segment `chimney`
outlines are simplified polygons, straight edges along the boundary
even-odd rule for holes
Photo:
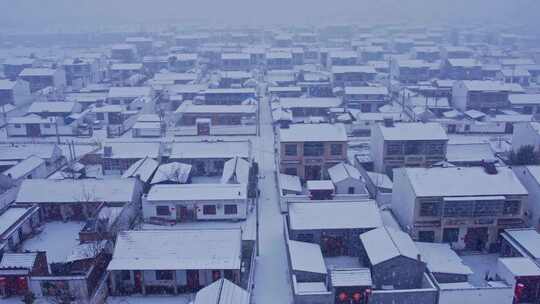
[[[496,175],[498,172],[497,167],[496,169],[495,162],[493,161],[489,161],[483,160],[482,163],[484,170],[488,175]]]
[[[421,262],[422,261],[421,256],[420,254],[417,254],[417,261]]]

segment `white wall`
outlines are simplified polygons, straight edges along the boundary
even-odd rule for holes
[[[144,199],[142,204],[143,214],[143,218],[148,219],[151,217],[157,217],[156,210],[156,206],[168,206],[170,211],[170,216],[159,216],[159,217],[172,220],[176,220],[176,206],[185,206],[189,209],[196,209],[196,217],[200,220],[221,220],[244,219],[247,217],[247,200],[230,200],[208,201],[171,201],[149,202]],[[203,214],[203,205],[207,204],[221,205],[221,208],[216,208],[216,215],[207,215]],[[225,204],[237,204],[237,214],[228,215],[224,214]]]
[[[536,150],[540,150],[540,136],[538,132],[532,127],[530,122],[525,122],[523,123],[518,123],[514,124],[514,129],[512,139],[512,147],[513,151],[517,152],[520,147],[527,145],[534,145]]]
[[[392,203],[392,209],[402,227],[412,226],[414,220],[416,197],[404,168],[398,168],[393,170],[394,178],[393,182]]]
[[[380,125],[374,125],[371,131],[371,141],[370,146],[372,159],[374,164],[374,169],[376,172],[385,173],[386,175],[385,169],[383,164],[385,151],[384,150],[384,140],[380,129]]]
[[[527,167],[521,166],[519,167],[513,167],[512,169],[520,181],[527,190],[529,194],[528,204],[525,209],[529,215],[526,219],[528,225],[536,229],[540,228],[540,184],[536,180],[530,173]]]
[[[464,85],[465,84],[461,81],[456,81],[453,86],[452,93],[452,105],[459,110],[464,111],[466,110],[467,104],[467,93],[468,91]]]
[[[508,304],[512,303],[513,297],[513,289],[509,287],[507,288],[482,288],[460,289],[446,289],[440,290],[439,297],[439,304],[454,304],[458,303],[475,304],[483,304],[487,303],[492,304]]]

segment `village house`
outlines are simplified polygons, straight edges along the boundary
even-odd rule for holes
[[[358,64],[358,55],[359,54],[354,51],[343,50],[339,51],[331,51],[328,55],[328,61],[327,65],[328,67],[337,66],[353,66]]]
[[[111,47],[110,54],[112,60],[123,63],[129,63],[136,62],[138,58],[137,48],[132,44],[116,44]]]
[[[346,163],[340,163],[328,169],[328,174],[331,180],[334,185],[336,194],[367,194],[367,190],[363,179],[358,169]]]
[[[63,61],[62,66],[64,68],[66,76],[66,85],[79,88],[85,87],[89,84],[94,83],[101,81],[100,65],[98,59],[88,58],[81,58],[77,57],[75,58],[68,58]]]
[[[258,83],[252,79],[252,75],[250,72],[242,71],[223,71],[219,73],[219,86],[222,88],[235,88],[252,86]]]
[[[211,220],[242,220],[247,217],[249,201],[247,195],[247,184],[204,184],[184,184],[154,185],[143,199],[143,216],[145,221],[154,222],[185,222]]]
[[[293,55],[291,52],[279,51],[270,51],[265,54],[266,68],[269,70],[288,70],[292,69],[294,64],[293,61]]]
[[[197,53],[177,53],[170,56],[169,62],[170,68],[173,72],[178,72],[183,73],[188,72],[197,68],[199,59]]]
[[[359,109],[363,112],[377,112],[378,108],[386,104],[389,100],[389,93],[387,88],[382,86],[352,87],[345,87],[344,95],[343,99],[347,106],[351,108]]]
[[[49,173],[46,165],[46,161],[34,155],[32,155],[27,158],[23,160],[6,170],[0,173],[10,178],[14,183],[19,184],[21,180],[28,179],[37,178],[39,179],[47,177]]]
[[[392,286],[392,289],[414,289],[421,288],[423,284],[424,274],[426,270],[426,263],[421,260],[421,256],[410,236],[404,232],[388,227],[381,227],[368,231],[359,236],[362,250],[360,259],[370,268],[373,285],[376,289],[381,289],[387,286]]]
[[[139,160],[148,157],[158,161],[160,161],[163,153],[161,144],[158,142],[149,142],[125,141],[123,142],[108,142],[104,143],[102,148],[95,152],[88,155],[88,162],[90,162],[101,165],[103,174],[108,175],[121,175],[132,165]]]
[[[141,182],[136,179],[111,179],[107,180],[87,179],[80,179],[76,180],[70,179],[59,180],[39,179],[26,179],[22,181],[15,203],[19,205],[25,206],[37,204],[40,208],[40,215],[43,220],[77,220],[81,221],[86,220],[93,216],[101,205],[121,207],[128,204],[135,205],[139,205],[142,188]]]
[[[428,62],[435,62],[439,60],[440,60],[441,55],[440,53],[440,49],[434,46],[414,46],[412,50],[415,59],[420,60],[422,60]]]
[[[0,295],[4,297],[17,296],[23,296],[29,292],[29,277],[31,276],[48,275],[49,273],[46,257],[44,252],[16,253],[10,253],[3,253],[0,263],[0,276],[2,279],[2,286],[0,286]]]
[[[27,144],[23,145],[0,145],[0,171],[4,171],[16,165],[22,161],[31,157],[34,156],[44,160],[47,170],[47,175],[55,171],[65,164],[65,158],[61,149],[57,144]]]
[[[510,94],[508,97],[511,109],[516,111],[522,114],[530,114],[534,115],[540,113],[540,94]]]
[[[256,133],[257,112],[257,105],[251,104],[215,105],[198,104],[191,101],[184,101],[175,112],[177,119],[177,124],[180,128],[176,135],[181,135],[189,131],[189,135],[240,134],[252,134]]]
[[[132,135],[134,138],[139,137],[160,137],[165,131],[165,122],[156,114],[142,114],[137,117],[137,121],[133,124],[132,129]]]
[[[10,105],[19,106],[26,104],[32,101],[32,96],[30,90],[29,83],[23,80],[19,79],[12,81],[5,79],[0,79],[0,105],[3,106],[10,104]],[[3,110],[0,112],[5,113],[5,111]]]
[[[540,122],[530,121],[532,122],[524,122],[518,123],[513,125],[512,146],[512,150],[517,153],[519,149],[525,146],[533,146],[535,151],[540,151]]]
[[[332,83],[334,87],[359,86],[364,86],[368,83],[374,81],[375,77],[377,73],[372,66],[348,65],[344,66],[334,66],[331,68],[332,78]]]
[[[392,59],[390,66],[390,71],[393,79],[397,80],[403,84],[415,84],[419,82],[429,80],[430,76],[430,65],[428,62],[421,60],[414,60]]]
[[[27,68],[31,68],[35,65],[37,60],[35,58],[19,57],[13,57],[5,60],[2,64],[3,73],[6,78],[12,81],[16,80],[22,71]]]
[[[482,80],[482,65],[474,59],[468,58],[461,59],[453,58],[451,59],[446,59],[443,64],[442,71],[442,76],[449,79],[456,80]]]
[[[251,58],[250,54],[246,53],[222,53],[221,56],[221,64],[220,66],[222,70],[227,71],[249,71],[251,64]]]
[[[42,220],[39,214],[40,211],[38,206],[11,206],[0,213],[0,222],[2,223],[0,226],[0,255],[6,252],[15,251],[22,246],[21,245],[24,240],[32,236],[36,231]]]
[[[346,153],[347,149],[347,135],[343,124],[294,124],[284,128],[280,128],[278,132],[278,136],[280,144],[279,154],[280,166],[280,172],[290,175],[295,175],[305,180],[318,180],[328,175],[326,170],[330,167],[347,159]]]
[[[144,68],[142,63],[116,63],[111,65],[109,71],[110,79],[114,85],[136,85],[140,83],[138,81],[133,82],[134,77],[140,77],[144,75]]]
[[[444,129],[437,123],[423,123],[419,122],[403,123],[395,123],[387,118],[382,124],[378,124],[372,129],[371,142],[371,155],[374,165],[374,171],[392,176],[392,169],[397,167],[416,166],[425,167],[436,163],[445,160],[448,137]]]
[[[513,92],[513,88],[507,84],[494,81],[484,81],[475,80],[471,81],[455,81],[452,91],[452,103],[455,108],[459,110],[464,111],[472,109],[479,110],[483,112],[487,112],[491,109],[509,108],[509,94]]]
[[[238,157],[251,162],[252,158],[253,149],[251,141],[245,140],[238,140],[234,141],[209,141],[175,142],[170,145],[170,153],[167,153],[166,162],[178,162],[192,165],[192,176],[222,176],[225,164],[229,160]]]
[[[208,105],[229,105],[240,104],[247,100],[256,98],[256,94],[255,89],[251,88],[216,88],[212,89],[208,88],[203,93],[204,99],[204,103]]]
[[[62,88],[66,86],[66,79],[65,70],[58,68],[59,69],[43,68],[26,68],[19,73],[19,78],[29,83],[30,89],[31,92],[35,92],[43,89],[49,87]]]
[[[497,243],[500,230],[505,228],[520,227],[525,224],[524,215],[528,200],[528,192],[510,168],[487,165],[483,167],[443,167],[421,168],[400,168],[394,170],[394,184],[392,196],[392,208],[400,223],[414,239],[423,242],[438,242],[451,243],[454,248],[475,251],[493,250],[493,246]]]
[[[125,39],[126,44],[134,45],[136,49],[138,55],[143,56],[145,56],[151,54],[153,49],[153,42],[154,42],[152,38],[140,37],[129,37]]]
[[[273,108],[279,107],[287,111],[291,111],[293,117],[293,121],[298,122],[302,122],[310,118],[320,119],[323,121],[329,121],[331,109],[339,108],[343,102],[339,98],[331,97],[324,98],[322,97],[300,97],[296,98],[292,97],[284,97],[271,104]]]
[[[360,235],[365,232],[382,226],[381,216],[375,201],[371,200],[360,200],[358,201],[324,201],[292,202],[288,204],[288,208],[287,225],[289,238],[292,240],[313,243],[320,245],[324,257],[346,256],[360,257]]]
[[[110,285],[112,295],[142,293],[143,295],[168,293],[172,294],[192,292],[209,285],[223,277],[236,284],[247,287],[241,282],[247,282],[244,277],[250,275],[244,271],[250,266],[244,263],[252,258],[246,257],[243,249],[242,232],[238,229],[211,230],[207,229],[195,230],[184,229],[182,230],[159,230],[127,231],[121,232],[118,236],[112,259],[107,268],[111,277]]]
[[[302,96],[303,92],[301,87],[297,86],[289,87],[291,86],[285,87],[277,86],[272,86],[268,88],[268,93],[270,96],[274,96],[279,98],[286,97],[298,97]]]

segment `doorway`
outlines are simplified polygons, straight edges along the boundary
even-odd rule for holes
[[[305,179],[308,180],[320,180],[322,176],[321,175],[321,166],[306,166],[305,169]]]
[[[467,250],[476,251],[483,251],[488,241],[488,227],[477,227],[475,228],[468,228],[467,233],[465,237],[465,245]]]

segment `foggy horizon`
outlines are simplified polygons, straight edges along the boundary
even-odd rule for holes
[[[362,0],[345,0],[337,2],[300,0],[291,2],[283,0],[265,1],[234,0],[223,2],[210,0],[190,1],[159,0],[150,2],[139,0],[118,0],[110,2],[102,0],[83,0],[79,1],[57,0],[47,1],[47,6],[38,5],[32,0],[20,0],[13,2],[0,4],[2,11],[7,12],[0,21],[0,26],[9,31],[90,31],[107,29],[113,27],[131,26],[176,25],[180,23],[216,27],[287,25],[304,26],[317,26],[338,23],[370,24],[391,23],[408,23],[414,25],[446,25],[452,23],[464,26],[475,24],[511,24],[533,29],[537,24],[535,13],[540,7],[539,1],[531,0],[506,1],[502,0],[442,0],[438,1],[418,0],[405,1],[391,0],[372,1]],[[24,23],[19,22],[24,17]]]

